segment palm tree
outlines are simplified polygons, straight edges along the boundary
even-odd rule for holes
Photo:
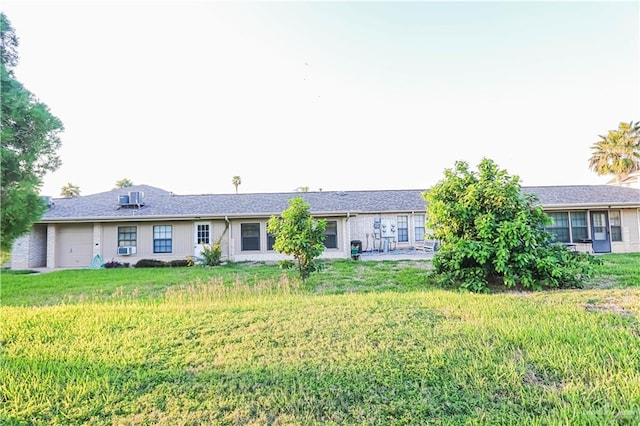
[[[594,171],[599,175],[614,175],[618,185],[631,173],[640,170],[640,122],[632,122],[627,123],[621,122],[617,130],[610,130],[606,136],[599,135],[600,140],[592,145],[591,150],[593,151],[589,161],[589,168]]]
[[[241,183],[241,179],[240,176],[234,176],[232,179],[232,184],[235,186],[236,194],[238,193],[238,187]]]
[[[122,178],[124,179],[118,180],[115,184],[115,188],[118,189],[124,188],[126,187],[130,187],[134,185],[132,181],[131,180],[127,178]]]
[[[61,188],[61,192],[60,195],[64,197],[76,197],[80,195],[80,189],[78,186],[71,183],[67,183],[66,185]]]

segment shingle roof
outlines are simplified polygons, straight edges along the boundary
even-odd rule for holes
[[[388,190],[301,192],[276,193],[230,194],[176,195],[162,189],[146,185],[138,185],[132,187],[72,198],[55,198],[52,205],[42,218],[42,223],[69,220],[87,221],[96,220],[109,220],[146,219],[176,217],[242,217],[278,215],[288,207],[290,199],[299,196],[309,203],[311,213],[315,215],[339,215],[369,213],[418,212],[426,210],[426,203],[422,197],[423,190]],[[537,195],[542,206],[627,205],[640,208],[640,190],[606,185],[586,186],[522,187],[523,192]],[[141,208],[120,207],[119,197],[133,191],[144,192],[144,204]]]
[[[134,217],[138,219],[158,217],[216,217],[263,216],[280,215],[289,205],[289,200],[300,195],[310,206],[311,214],[341,215],[369,212],[379,212],[424,211],[427,205],[422,197],[423,190],[345,191],[270,193],[235,194],[175,195],[167,191],[147,185],[138,185],[132,187],[79,197],[53,199],[53,205],[42,218],[42,222],[73,219],[83,220],[94,219],[124,219]],[[120,207],[119,197],[134,191],[144,192],[144,204],[141,208]]]
[[[610,206],[617,206],[628,205],[640,207],[640,189],[607,185],[575,185],[573,186],[538,186],[522,187],[523,192],[537,195],[539,202],[544,206],[589,206],[593,205]]]

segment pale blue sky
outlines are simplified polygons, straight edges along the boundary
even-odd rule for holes
[[[640,2],[306,2],[122,1],[44,2],[5,0],[2,6],[20,38],[18,79],[52,109],[65,125],[61,155],[64,166],[46,178],[42,193],[56,196],[68,181],[80,186],[83,195],[108,190],[122,177],[180,193],[233,193],[232,176],[241,175],[240,192],[280,192],[306,186],[313,190],[422,189],[434,185],[458,159],[475,166],[484,157],[491,158],[527,185],[599,184],[608,181],[587,169],[591,145],[621,121],[640,120]]]

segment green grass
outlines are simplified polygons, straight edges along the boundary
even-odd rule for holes
[[[196,268],[64,271],[35,275],[2,274],[2,367],[0,371],[0,424],[60,424],[408,424],[637,424],[640,420],[640,282],[626,279],[640,274],[636,255],[608,255],[590,289],[484,295],[435,289],[426,277],[427,262],[330,262],[304,286],[293,272],[266,265],[234,265],[211,269]]]

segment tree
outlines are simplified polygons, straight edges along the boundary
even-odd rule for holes
[[[71,183],[67,183],[66,185],[61,188],[61,192],[60,195],[64,197],[75,197],[79,196],[81,192],[79,187],[78,186]]]
[[[589,168],[594,171],[599,175],[614,175],[618,185],[631,173],[640,170],[640,122],[635,122],[631,121],[630,123],[620,122],[617,130],[611,130],[605,135],[599,135],[600,140],[591,146],[592,154],[589,160]]]
[[[324,244],[326,225],[326,219],[314,220],[309,213],[309,204],[304,201],[302,197],[297,197],[289,200],[289,206],[282,214],[281,218],[274,216],[270,218],[266,230],[276,238],[273,247],[276,252],[292,255],[297,261],[301,279],[305,282],[311,272],[315,271],[317,267],[314,259],[321,255],[325,248]]]
[[[1,218],[0,223],[0,248],[4,254],[9,253],[16,238],[28,232],[36,221],[40,219],[46,208],[45,203],[39,195],[43,177],[49,172],[57,170],[61,163],[57,153],[61,143],[59,135],[64,129],[61,121],[51,113],[48,107],[40,101],[19,82],[15,78],[14,69],[18,62],[18,38],[6,15],[0,11],[1,75],[1,119],[0,138],[1,142],[0,205]]]
[[[241,179],[240,176],[234,176],[232,179],[232,184],[235,186],[236,194],[238,193],[238,187],[241,183]]]
[[[127,178],[125,178],[118,180],[115,184],[115,188],[118,189],[120,189],[133,186],[134,184],[131,180]]]
[[[509,175],[505,170],[501,170],[493,161],[485,158],[480,162],[477,172],[472,172],[466,162],[457,161],[454,169],[446,169],[444,179],[422,194],[426,202],[427,226],[441,245],[433,260],[435,275],[442,284],[459,286],[475,291],[486,291],[490,284],[501,284],[507,287],[521,286],[527,288],[579,286],[584,278],[590,277],[596,257],[583,253],[573,252],[563,245],[553,243],[551,234],[543,229],[552,222],[534,195],[522,193],[518,177]]]

